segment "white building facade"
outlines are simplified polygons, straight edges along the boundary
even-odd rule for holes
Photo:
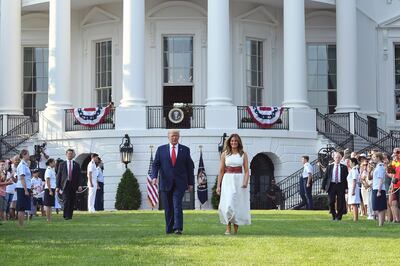
[[[6,119],[13,115],[33,116],[39,111],[39,132],[34,138],[35,142],[47,141],[51,158],[63,158],[65,149],[73,147],[82,163],[92,151],[98,153],[105,163],[105,209],[113,209],[117,186],[125,167],[120,161],[119,146],[125,133],[130,135],[134,149],[133,160],[129,166],[139,181],[143,197],[142,209],[151,207],[146,198],[146,182],[151,148],[167,142],[167,127],[175,126],[169,122],[166,107],[183,103],[191,106],[186,124],[181,124],[181,143],[190,146],[196,169],[202,149],[210,193],[218,170],[219,155],[218,148],[223,133],[239,133],[251,161],[252,176],[259,181],[256,186],[263,186],[262,176],[276,177],[279,181],[301,168],[300,156],[307,153],[313,160],[324,142],[316,129],[316,107],[322,113],[357,113],[378,118],[378,124],[386,130],[395,130],[400,124],[400,0],[197,0],[179,1],[157,0],[0,0],[0,112],[3,116],[3,135],[6,131]],[[108,127],[90,131],[70,123],[70,108],[104,106],[113,101],[116,108]],[[281,106],[285,108],[279,125],[268,129],[261,129],[243,118],[244,106]],[[201,207],[195,196],[191,201],[197,209]]]

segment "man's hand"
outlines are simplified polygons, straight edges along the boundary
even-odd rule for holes
[[[188,187],[188,191],[191,192],[193,191],[193,185],[189,185]]]
[[[79,186],[78,188],[78,192],[81,192],[82,190],[82,186]]]
[[[152,183],[155,187],[158,183],[157,181],[159,180],[156,178],[154,179],[152,179]]]
[[[306,183],[308,184],[305,186],[310,187],[311,186],[310,183]]]

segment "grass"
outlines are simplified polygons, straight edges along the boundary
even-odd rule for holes
[[[224,226],[219,223],[217,211],[184,211],[184,234],[180,236],[164,234],[164,224],[163,213],[158,211],[138,211],[124,212],[120,211],[91,214],[76,212],[73,220],[63,221],[62,214],[54,215],[53,224],[47,224],[43,218],[39,217],[28,222],[24,228],[18,228],[15,222],[9,222],[0,226],[0,265],[142,265],[285,265],[399,265],[400,224],[385,224],[384,228],[379,228],[375,221],[367,221],[364,217],[357,223],[352,222],[348,214],[341,222],[330,221],[327,211],[252,211],[252,225],[240,227],[238,236],[223,236]]]

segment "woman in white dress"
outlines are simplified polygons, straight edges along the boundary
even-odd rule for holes
[[[348,189],[348,205],[352,206],[353,212],[353,221],[358,221],[358,206],[361,202],[360,197],[360,175],[359,171],[358,160],[355,158],[351,158],[350,161],[350,165],[351,169],[347,177]]]
[[[239,225],[246,225],[251,224],[250,209],[250,192],[248,187],[249,179],[248,159],[247,155],[243,150],[243,146],[240,138],[238,134],[233,134],[226,140],[223,153],[221,154],[220,167],[217,186],[217,192],[220,196],[219,215],[221,223],[226,225],[225,235],[231,234],[231,224],[234,224],[234,233],[237,234]]]

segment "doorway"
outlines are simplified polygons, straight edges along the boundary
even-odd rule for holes
[[[273,205],[272,200],[266,195],[270,192],[271,186],[271,182],[274,176],[274,166],[271,159],[267,155],[263,153],[258,153],[253,159],[250,164],[251,173],[250,184],[250,193],[251,209],[272,209]]]
[[[163,36],[163,96],[164,116],[167,128],[190,128],[190,118],[192,114],[190,105],[193,104],[193,36],[187,35],[170,35],[166,36]],[[171,119],[170,112],[173,107],[182,109],[183,119]]]

